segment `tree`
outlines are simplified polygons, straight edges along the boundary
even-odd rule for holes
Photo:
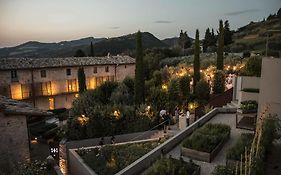
[[[197,28],[196,33],[195,41],[194,50],[194,62],[193,67],[194,71],[193,80],[194,90],[195,88],[197,83],[200,79],[200,51],[199,36],[199,31]]]
[[[213,91],[215,95],[216,94],[223,93],[225,89],[225,75],[223,71],[219,70],[217,70],[214,75]]]
[[[93,45],[91,41],[90,52],[90,56],[93,57],[95,56],[94,51]]]
[[[224,64],[224,56],[223,58],[224,50],[224,31],[223,22],[221,19],[219,22],[219,32],[218,41],[217,56],[217,69],[219,70],[223,70]]]
[[[179,80],[179,86],[181,97],[184,101],[184,102],[188,102],[188,101],[190,97],[190,79],[188,75],[186,75],[182,77]]]
[[[181,30],[178,42],[179,46],[182,48],[183,52],[185,48],[189,48],[191,45],[192,44],[190,39],[187,34],[187,32],[182,33],[184,32]]]
[[[210,89],[208,82],[204,81],[205,80],[200,80],[197,84],[195,88],[195,93],[196,99],[197,99],[199,103],[204,103],[209,99]]]
[[[203,41],[203,52],[206,52],[208,47],[211,46],[212,35],[209,28],[207,28],[205,33],[205,37]]]
[[[84,50],[78,49],[75,54],[74,57],[85,57],[87,55],[82,51]]]
[[[168,89],[168,94],[169,106],[169,110],[173,110],[174,109],[176,105],[180,104],[181,101],[179,87],[179,83],[177,79],[172,79],[169,84]]]
[[[140,31],[139,30],[136,36],[136,61],[135,78],[135,105],[139,106],[139,105],[144,103],[145,99],[144,94],[145,90],[143,89],[145,88],[144,85],[145,84],[144,79],[144,74],[143,57],[142,39],[142,35]]]
[[[83,67],[80,67],[78,70],[78,79],[79,93],[83,93],[86,89],[86,80],[84,71]]]
[[[227,19],[224,24],[224,45],[226,45],[226,46],[232,43],[233,42],[232,40],[232,36],[233,34],[231,30],[230,32],[229,22]]]
[[[261,75],[261,71],[262,59],[259,57],[250,57],[245,66],[245,70],[244,71],[247,76],[255,76],[260,77]]]

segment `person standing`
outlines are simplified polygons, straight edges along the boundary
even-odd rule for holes
[[[187,126],[189,126],[190,114],[189,110],[187,108],[186,116]]]

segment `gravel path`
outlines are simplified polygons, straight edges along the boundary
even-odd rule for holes
[[[225,165],[226,159],[226,150],[233,146],[237,141],[241,134],[241,133],[252,132],[250,131],[239,129],[237,129],[235,123],[235,114],[218,114],[209,121],[206,123],[220,123],[229,125],[231,128],[231,133],[230,138],[226,143],[223,148],[218,154],[212,162],[210,163],[199,161],[194,160],[195,163],[201,166],[201,175],[209,175],[214,169],[216,165]],[[167,154],[167,156],[171,156],[170,155],[174,158],[179,159],[180,157],[180,145],[176,147]],[[186,161],[189,161],[189,158],[185,157],[182,158]]]

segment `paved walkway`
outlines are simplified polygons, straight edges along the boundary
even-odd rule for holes
[[[226,161],[226,150],[233,146],[237,141],[241,134],[241,133],[250,132],[250,131],[239,129],[236,128],[235,123],[235,114],[218,114],[215,116],[209,121],[206,123],[220,123],[229,125],[231,128],[231,133],[230,138],[226,143],[223,148],[218,154],[212,162],[210,163],[199,161],[194,160],[195,163],[201,166],[201,175],[209,175],[214,169],[216,165],[225,165]],[[180,145],[176,147],[167,154],[168,158],[170,155],[174,158],[179,159],[181,155],[180,154]],[[182,158],[186,161],[189,161],[189,158],[185,157]]]

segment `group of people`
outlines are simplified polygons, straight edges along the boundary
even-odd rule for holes
[[[99,143],[100,146],[104,145],[104,137],[102,137]],[[111,142],[109,143],[114,144],[115,142],[115,136],[112,136],[111,138]]]
[[[189,123],[190,115],[190,111],[188,109],[184,110],[180,110],[178,106],[175,107],[175,113],[174,111],[176,123],[180,122],[179,121],[179,117],[186,117],[187,125],[188,127]],[[171,119],[170,112],[169,114],[166,110],[162,109],[164,110],[161,110],[159,114],[163,121],[165,121],[164,124],[164,132],[166,131],[165,128],[168,126],[166,125],[170,125],[170,121]]]

